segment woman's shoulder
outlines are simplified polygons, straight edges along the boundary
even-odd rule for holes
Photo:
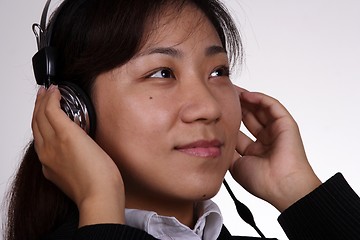
[[[58,225],[53,231],[41,239],[44,240],[70,240],[83,239],[110,240],[133,239],[142,240],[154,240],[156,239],[144,231],[126,225],[118,224],[97,224],[85,226],[79,228],[79,217],[77,211],[71,211],[63,223]]]
[[[110,240],[131,239],[155,240],[155,238],[142,230],[125,225],[119,224],[98,224],[90,225],[78,228],[78,214],[75,212],[71,212],[68,216],[65,222],[57,227],[54,231],[42,238],[44,240],[49,240],[82,239]],[[248,240],[261,239],[257,237],[239,236],[232,236],[231,234],[225,226],[223,226],[220,234],[217,240]]]
[[[61,225],[54,231],[46,236],[43,240],[63,240],[67,239],[70,240],[83,239],[110,240],[133,239],[154,240],[155,238],[143,231],[135,228],[130,227],[126,225],[118,224],[98,224],[90,225],[78,228],[78,223],[77,219],[69,219],[71,220]]]
[[[332,177],[312,192],[291,206],[282,213],[278,220],[289,239],[301,239],[307,236],[312,236],[312,239],[359,239],[360,233],[360,199],[356,192],[350,186],[341,173],[337,173]]]

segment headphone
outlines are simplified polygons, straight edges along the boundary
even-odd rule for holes
[[[48,12],[51,0],[47,0],[41,16],[40,24],[35,23],[32,25],[32,29],[35,35],[37,42],[38,51],[32,58],[33,69],[37,84],[44,86],[47,88],[52,84],[56,84],[61,94],[60,107],[66,113],[68,117],[83,129],[86,133],[92,137],[94,136],[95,128],[95,122],[96,120],[94,108],[89,97],[87,95],[80,87],[73,83],[64,81],[57,79],[57,49],[51,46],[50,46],[53,28],[57,17],[64,3],[59,6],[46,29],[46,25]]]

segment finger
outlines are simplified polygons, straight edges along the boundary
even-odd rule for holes
[[[249,146],[254,143],[252,139],[250,138],[244,133],[240,131],[238,133],[236,147],[236,151],[241,155],[245,155],[246,150],[248,147]]]
[[[259,132],[261,132],[264,128],[263,124],[259,121],[257,117],[252,111],[252,110],[247,109],[246,105],[243,105],[242,103],[242,121],[245,127],[248,129],[251,134],[257,138]]]
[[[39,111],[40,107],[42,103],[46,93],[46,89],[42,86],[38,89],[38,92],[35,100],[33,113],[32,118],[32,123],[34,123],[37,115]]]
[[[45,110],[47,107],[49,100],[49,95],[48,91],[43,88],[38,90],[39,92],[35,104],[32,123],[32,127],[34,138],[34,144],[35,150],[42,164],[45,164],[45,161],[49,159],[48,156],[49,149],[54,143],[55,135],[54,131],[49,122],[45,114]]]
[[[45,112],[47,118],[53,130],[57,136],[61,136],[65,133],[64,128],[65,127],[77,126],[66,114],[61,108],[60,103],[61,98],[61,94],[58,88],[54,87],[49,89],[49,93],[48,103]],[[77,129],[78,128],[73,129],[76,131]]]
[[[289,112],[286,109],[279,101],[271,97],[261,93],[244,92],[240,95],[243,107],[254,115],[258,121],[260,123],[265,126],[274,121],[285,116],[290,116]]]
[[[36,139],[38,144],[39,143],[43,140],[42,139],[39,129],[37,125],[37,121],[35,120],[36,116],[38,113],[40,106],[41,99],[43,98],[46,91],[46,90],[43,86],[39,88],[36,98],[34,106],[33,114],[32,119],[32,128],[34,139]]]
[[[249,92],[249,91],[241,87],[234,85],[234,87],[236,90],[239,96],[239,99],[241,104],[242,116],[242,120],[244,124],[248,129],[253,136],[256,136],[258,132],[260,132],[263,128],[264,127],[257,119],[252,112],[254,111],[250,108],[248,109],[249,106],[248,106],[241,101],[241,94],[244,93]]]
[[[244,88],[240,87],[236,85],[233,85],[236,90],[238,94],[239,95],[244,92],[250,92]]]
[[[283,105],[279,101],[264,94],[258,93],[244,93],[242,96],[244,100],[242,102],[243,122],[253,136],[260,141],[265,144],[271,144],[278,133],[293,124],[293,119],[289,113]]]
[[[257,116],[256,116],[250,112],[248,112],[243,114],[243,118],[242,120],[244,125],[247,129],[256,139],[260,140],[264,143],[267,144],[271,143],[272,139],[271,137],[272,131],[272,124],[264,125],[258,120]]]
[[[34,144],[35,152],[38,153],[39,153],[39,148],[40,150],[44,143],[43,137],[41,135],[36,122],[34,121],[32,125],[32,128],[34,140]]]
[[[51,86],[49,89],[37,96],[33,118],[33,125],[37,124],[36,125],[39,133],[45,141],[50,137],[54,136],[54,131],[48,120],[46,113],[51,106],[49,106],[49,100],[51,95],[50,92]]]
[[[43,100],[44,94],[45,96],[46,91],[45,87],[41,86],[38,90],[37,95],[35,101],[33,115],[38,111],[40,104],[42,98]]]

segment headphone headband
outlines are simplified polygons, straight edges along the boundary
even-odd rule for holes
[[[45,87],[49,87],[52,83],[56,83],[56,76],[57,68],[56,70],[57,54],[55,48],[50,46],[52,36],[52,32],[54,24],[63,4],[60,5],[52,18],[52,20],[47,27],[47,20],[49,8],[51,0],[47,0],[40,19],[40,24],[36,23],[33,24],[32,27],[34,33],[37,41],[38,51],[34,56],[32,60],[34,72],[37,84],[41,85],[45,85]]]
[[[40,24],[36,23],[34,23],[32,27],[34,34],[35,34],[38,45],[38,50],[42,49],[42,48],[50,46],[51,41],[52,37],[52,32],[54,24],[50,23],[47,27],[47,21],[51,0],[47,0],[41,15]],[[62,3],[57,9],[55,13],[52,17],[52,18],[51,22],[55,22],[58,15],[63,5]]]

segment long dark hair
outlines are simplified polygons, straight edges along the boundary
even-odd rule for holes
[[[242,47],[240,37],[235,25],[225,7],[217,0],[84,0],[65,0],[54,23],[51,45],[57,48],[59,54],[59,61],[60,65],[59,78],[63,80],[72,82],[79,86],[90,96],[92,87],[95,79],[98,75],[126,63],[137,53],[147,36],[146,24],[152,24],[154,19],[161,16],[162,10],[167,7],[180,11],[187,4],[192,4],[201,10],[213,24],[224,46],[229,54],[229,58],[233,63],[237,59],[242,59]],[[42,167],[34,148],[34,142],[30,141],[8,195],[8,212],[5,235],[5,239],[9,240],[28,239],[38,239],[50,232],[64,222],[69,212],[76,210],[75,204],[53,184],[43,176]]]

